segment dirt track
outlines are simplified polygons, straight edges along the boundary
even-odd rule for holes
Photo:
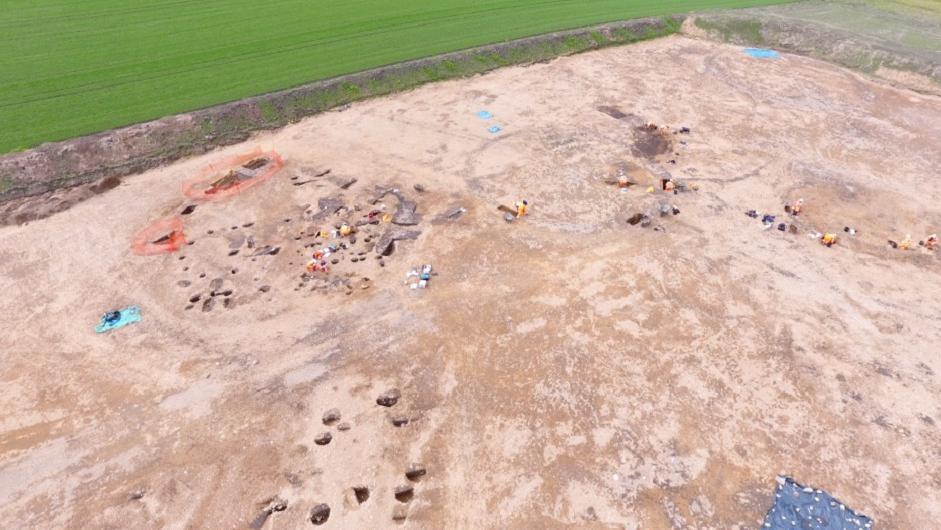
[[[939,253],[892,251],[885,240],[940,231],[941,99],[883,86],[819,61],[789,55],[775,61],[748,58],[734,47],[676,37],[431,86],[310,119],[254,141],[127,179],[119,186],[40,222],[1,230],[0,381],[0,528],[246,528],[276,496],[287,502],[262,528],[310,528],[309,511],[320,502],[332,507],[325,529],[393,527],[393,512],[407,510],[403,526],[429,528],[513,527],[755,528],[768,506],[778,472],[827,491],[876,520],[879,528],[919,528],[941,517],[941,394]],[[309,220],[320,199],[336,196],[368,212],[375,185],[396,185],[418,205],[420,238],[399,243],[382,267],[359,234],[366,260],[334,265],[333,277],[350,275],[350,288],[310,290],[319,280],[299,280],[313,236],[328,220]],[[128,247],[136,230],[189,204],[179,186],[208,162],[260,146],[277,150],[287,161],[282,172],[230,201],[202,203],[184,219],[191,245],[175,255],[140,257]],[[622,164],[648,183],[666,172],[700,186],[678,195],[646,194],[643,185],[621,192],[606,183]],[[639,157],[634,145],[641,121],[692,129],[675,137],[677,156]],[[753,208],[790,222],[781,205],[800,196],[808,200],[796,235],[763,228],[743,212]],[[104,336],[91,331],[103,310],[140,304],[144,321]],[[411,461],[428,467],[407,504],[392,495]],[[624,221],[663,200],[681,210],[644,228]],[[402,286],[406,270],[430,262],[438,273],[423,292]],[[495,208],[522,197],[533,203],[529,217],[508,226]],[[213,278],[222,278],[232,303],[201,311]],[[281,247],[279,254],[248,258],[246,237]],[[812,230],[839,230],[840,242],[828,250],[805,235]],[[322,425],[322,413],[339,407],[348,431]],[[395,407],[379,407],[375,397],[392,386],[403,392]],[[371,497],[359,505],[350,488],[368,485]],[[440,217],[460,204],[469,210],[455,220]],[[603,105],[621,110],[623,120],[596,110]],[[313,442],[325,430],[334,436],[325,447]],[[495,114],[489,122],[474,116],[482,108]],[[408,416],[407,426],[392,426],[395,415]]]

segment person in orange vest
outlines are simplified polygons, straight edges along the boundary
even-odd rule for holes
[[[521,200],[513,203],[513,208],[502,204],[497,207],[498,210],[506,213],[505,219],[510,222],[515,218],[517,219],[526,215],[528,206],[528,200]]]
[[[325,261],[318,260],[316,259],[312,259],[307,263],[305,268],[307,272],[312,274],[318,272],[328,272],[329,269]]]
[[[821,236],[820,242],[829,248],[836,243],[837,239],[836,235],[832,233],[826,233]]]
[[[804,201],[804,199],[800,198],[792,205],[785,205],[785,210],[786,212],[796,216],[801,212]]]
[[[939,240],[937,234],[932,234],[927,237],[924,243],[924,247],[929,250],[934,250],[938,246]]]

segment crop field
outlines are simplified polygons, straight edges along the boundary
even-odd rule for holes
[[[873,0],[862,2],[855,0],[813,0],[758,10],[775,16],[811,24],[815,24],[856,37],[862,37],[881,47],[892,49],[905,54],[924,57],[934,62],[941,59],[941,2],[920,0],[897,1]]]
[[[368,0],[275,0],[261,3],[253,0],[6,0],[0,13],[0,153],[143,121],[378,66],[499,41],[610,21],[716,8],[732,8],[780,3],[773,0],[447,0],[436,1]]]

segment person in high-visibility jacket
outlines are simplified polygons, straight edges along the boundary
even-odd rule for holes
[[[528,200],[522,200],[514,203],[514,206],[516,210],[516,217],[519,218],[525,216],[527,211],[528,204]]]
[[[791,208],[791,212],[793,215],[797,215],[801,212],[804,201],[804,199],[800,197]]]
[[[797,200],[794,204],[785,204],[785,211],[790,214],[796,216],[801,212],[804,201],[804,199],[802,198]]]
[[[937,234],[931,234],[926,238],[924,245],[926,249],[932,250],[937,247],[939,243],[939,239]]]
[[[909,250],[914,244],[910,234],[907,234],[905,238],[898,244],[898,248],[902,250]]]
[[[835,234],[831,233],[826,233],[820,238],[821,243],[829,247],[836,243],[837,238]]]

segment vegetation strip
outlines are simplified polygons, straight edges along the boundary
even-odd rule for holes
[[[474,75],[505,66],[532,63],[612,45],[626,44],[673,34],[679,30],[684,17],[635,20],[528,38],[404,63],[340,77],[215,107],[62,142],[44,145],[26,152],[0,157],[0,202],[45,193],[55,189],[93,182],[106,177],[118,177],[135,173],[187,156],[205,152],[215,147],[244,141],[254,131],[278,128],[310,115],[366,98],[409,89],[428,82]]]
[[[62,140],[220,104],[382,66],[488,44],[615,21],[668,15],[696,10],[766,5],[780,0],[440,0],[421,2],[382,0],[333,1],[329,0],[202,0],[198,1],[158,0],[130,2],[115,0],[7,0],[0,12],[0,142],[0,153],[29,148],[44,142]]]

